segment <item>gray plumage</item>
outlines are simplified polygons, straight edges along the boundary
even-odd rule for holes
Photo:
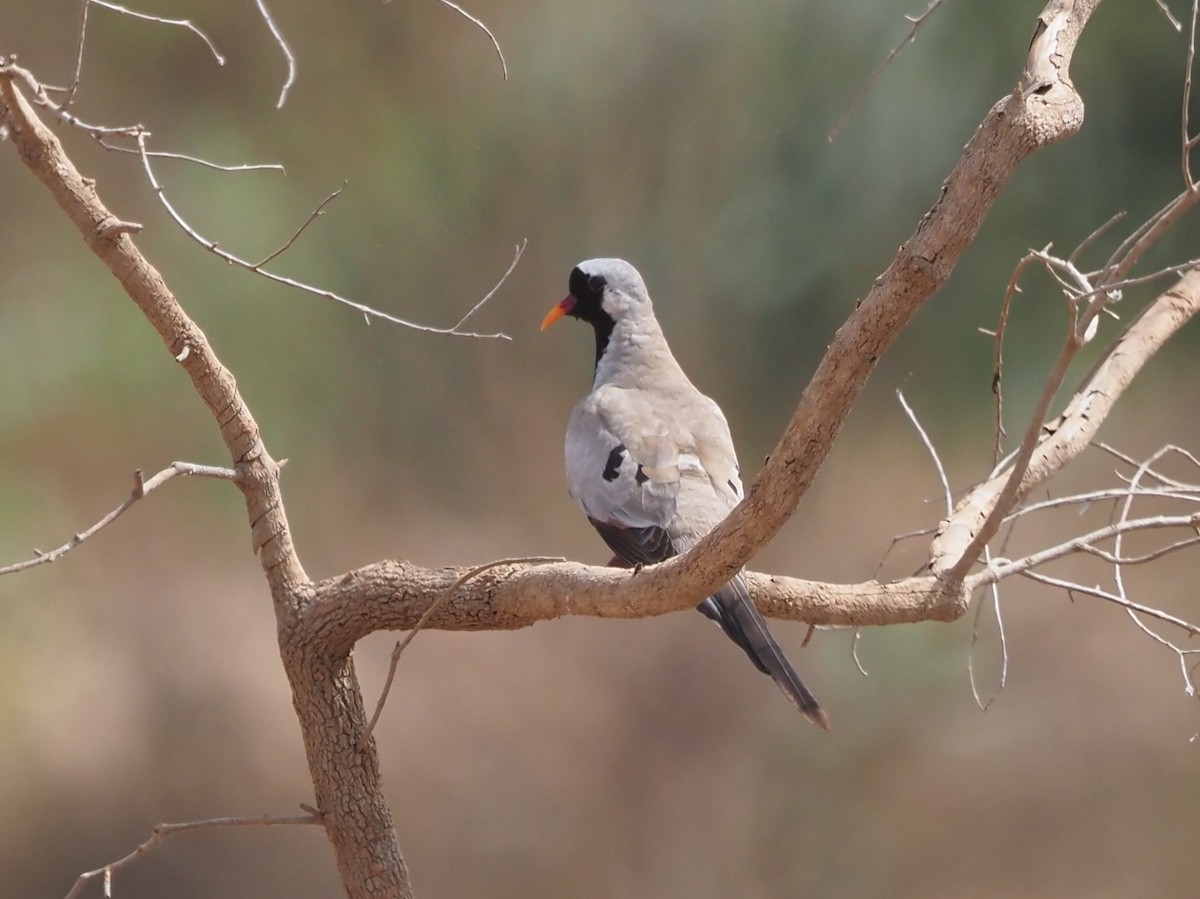
[[[737,459],[727,421],[716,403],[696,389],[674,358],[656,318],[642,278],[630,264],[618,259],[594,259],[579,264],[570,275],[570,294],[545,317],[543,329],[566,314],[592,324],[596,339],[596,366],[591,392],[573,408],[564,442],[568,490],[620,561],[629,565],[655,563],[688,550],[719,523],[743,497]],[[820,727],[829,728],[827,716],[786,659],[750,598],[744,574],[740,573],[697,607],[739,645],[759,670],[769,675],[803,714]]]

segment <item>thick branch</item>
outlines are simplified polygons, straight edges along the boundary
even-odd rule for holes
[[[79,231],[87,245],[117,279],[160,336],[174,359],[181,365],[218,424],[223,441],[239,473],[238,484],[247,502],[255,551],[259,555],[273,590],[293,589],[308,582],[293,547],[278,488],[278,466],[267,453],[260,438],[258,426],[237,390],[235,379],[214,354],[203,332],[184,312],[158,272],[142,255],[127,232],[112,225],[121,221],[101,203],[92,181],[83,177],[64,153],[59,140],[37,117],[16,86],[11,65],[0,65],[0,93],[14,146],[30,170],[39,178]]]
[[[408,876],[382,789],[374,744],[366,733],[362,699],[349,658],[308,643],[288,625],[296,620],[311,587],[292,544],[278,483],[279,467],[260,440],[258,426],[238,392],[234,378],[215,355],[202,331],[185,313],[160,276],[139,251],[127,232],[111,225],[119,220],[103,206],[91,181],[83,178],[65,155],[57,138],[39,121],[13,81],[28,75],[0,62],[0,117],[8,125],[13,143],[25,164],[45,185],[80,232],[89,248],[103,261],[160,336],[215,419],[238,474],[236,483],[245,496],[254,551],[259,555],[275,605],[283,663],[291,684],[317,801],[345,888],[351,897],[410,896]]]
[[[1083,103],[1070,81],[1068,69],[1077,39],[1100,0],[1052,0],[1039,17],[1021,82],[1013,93],[995,105],[966,146],[961,158],[941,187],[940,195],[891,263],[834,338],[773,453],[741,503],[726,520],[687,555],[707,570],[699,589],[688,594],[696,601],[727,580],[788,521],[828,454],[839,431],[878,360],[922,306],[948,279],[1019,163],[1036,150],[1074,134],[1083,122]]]
[[[448,630],[513,630],[567,615],[613,618],[642,618],[686,610],[696,604],[678,585],[682,580],[695,581],[691,571],[668,572],[666,564],[638,571],[581,565],[576,563],[498,565],[465,580],[470,568],[425,569],[405,562],[391,561],[377,563],[316,584],[313,603],[305,612],[305,626],[320,635],[317,642],[346,647],[375,630],[408,630],[437,603],[424,628]],[[955,620],[966,611],[968,595],[964,588],[951,589],[934,577],[911,578],[892,583],[836,585],[750,572],[750,585],[757,604],[769,616],[820,625],[863,626]],[[461,580],[452,597],[445,602],[445,592]]]
[[[743,501],[719,527],[688,554],[633,574],[576,566],[540,566],[534,571],[498,567],[464,585],[428,626],[463,628],[511,628],[570,613],[630,617],[665,613],[693,606],[745,565],[795,511],[879,358],[921,307],[945,283],[1019,163],[1037,149],[1071,135],[1082,123],[1083,106],[1066,73],[1076,40],[1099,0],[1085,0],[1072,4],[1051,3],[1040,17],[1021,84],[988,114],[943,185],[937,201],[832,342],[779,443]],[[346,646],[377,627],[408,627],[462,571],[425,572],[400,563],[382,563],[321,584],[306,615],[308,627],[336,645]],[[776,579],[790,590],[757,589],[756,598],[767,611],[821,623],[887,623],[924,618],[950,619],[962,614],[963,590],[919,580],[900,586],[874,584],[840,588]]]

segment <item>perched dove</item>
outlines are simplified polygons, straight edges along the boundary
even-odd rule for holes
[[[718,524],[743,497],[737,460],[727,421],[717,404],[692,385],[669,349],[642,278],[630,264],[620,259],[595,259],[580,263],[570,274],[568,295],[545,316],[542,331],[566,315],[589,323],[595,332],[596,360],[592,391],[573,408],[564,442],[568,490],[619,560],[628,565],[657,563],[691,548]],[[718,624],[762,672],[769,675],[789,699],[810,721],[828,730],[828,717],[788,662],[751,599],[742,572],[699,605],[698,610]]]

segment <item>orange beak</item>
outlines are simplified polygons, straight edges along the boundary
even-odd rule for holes
[[[569,313],[575,306],[577,301],[575,297],[569,294],[549,311],[543,320],[540,330],[544,331],[560,319]]]

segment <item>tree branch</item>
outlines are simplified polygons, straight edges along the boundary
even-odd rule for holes
[[[100,868],[81,874],[72,888],[66,895],[64,899],[76,899],[89,882],[102,876],[105,886],[105,896],[112,896],[111,885],[114,874],[160,846],[166,839],[179,834],[204,829],[236,827],[260,827],[318,825],[322,823],[320,814],[311,812],[305,815],[283,816],[226,817],[175,823],[163,823],[156,825],[150,837],[125,856]]]
[[[134,472],[134,488],[126,500],[90,527],[73,535],[67,542],[52,550],[44,552],[36,549],[34,558],[0,567],[0,576],[55,562],[114,521],[144,496],[178,476],[194,476],[216,478],[237,481],[237,472],[232,469],[175,461],[167,468],[146,480],[140,468]]]
[[[931,547],[930,566],[935,575],[948,573],[960,559],[971,558],[968,547],[977,540],[984,523],[998,509],[1007,514],[1013,505],[1075,458],[1089,445],[1108,413],[1140,370],[1172,335],[1200,310],[1200,272],[1190,272],[1145,308],[1108,350],[1073,396],[1061,415],[1041,427],[1041,439],[1028,455],[1028,464],[1019,480],[1009,484],[1017,462],[1008,464],[958,502],[953,514],[943,524]]]
[[[366,717],[351,659],[305,640],[312,634],[288,626],[298,619],[312,588],[293,545],[279,487],[279,468],[260,438],[258,425],[238,391],[232,374],[222,365],[199,327],[190,320],[159,274],[142,255],[127,232],[114,233],[110,226],[117,219],[100,201],[93,182],[83,178],[63,152],[60,142],[39,120],[16,86],[27,76],[10,62],[0,63],[0,113],[10,129],[12,144],[30,171],[40,179],[76,227],[89,248],[102,261],[159,334],[215,420],[238,475],[236,482],[245,498],[254,551],[258,555],[274,601],[281,655],[291,687],[319,810],[349,897],[411,896],[409,880],[382,787],[374,743],[364,731]]]
[[[706,568],[698,590],[688,594],[696,602],[733,576],[790,518],[828,454],[842,426],[878,360],[924,304],[948,279],[1019,163],[1039,149],[1074,134],[1083,122],[1083,104],[1068,75],[1075,43],[1100,0],[1052,0],[1040,15],[1022,79],[1015,91],[994,106],[965,147],[962,156],[941,187],[940,195],[893,260],[833,339],[780,440],[739,506],[684,558]]]

